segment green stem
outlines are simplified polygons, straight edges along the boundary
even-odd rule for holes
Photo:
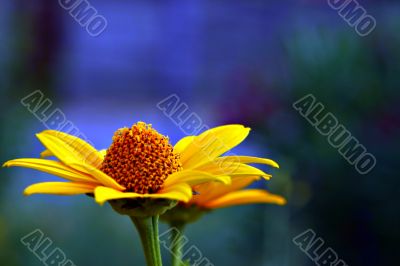
[[[173,242],[172,245],[172,266],[181,266],[183,265],[182,258],[183,238],[183,236],[184,224],[177,224],[175,225],[171,225],[171,228],[175,228],[172,231],[172,238],[171,238]]]
[[[159,240],[158,231],[158,224],[159,216],[145,217],[147,218],[132,217],[131,215],[131,219],[135,225],[140,236],[147,264],[147,266],[162,266],[162,261],[161,257]]]

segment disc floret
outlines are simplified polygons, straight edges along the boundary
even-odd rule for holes
[[[126,191],[143,194],[150,193],[155,193],[162,189],[165,179],[173,173],[182,170],[182,166],[179,154],[174,153],[173,147],[169,142],[168,137],[164,136],[151,127],[151,125],[143,122],[139,122],[130,128],[122,128],[116,131],[113,137],[113,141],[111,145],[107,150],[104,160],[101,166],[101,170],[127,189]]]

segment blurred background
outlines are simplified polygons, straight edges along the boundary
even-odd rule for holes
[[[270,182],[254,184],[286,197],[289,203],[284,207],[260,205],[242,206],[215,211],[187,228],[187,238],[215,265],[245,265],[298,266],[315,265],[292,241],[293,237],[310,228],[349,265],[397,265],[400,216],[398,207],[399,183],[395,168],[399,155],[400,109],[399,105],[400,45],[400,3],[396,1],[358,1],[377,20],[377,27],[369,36],[361,37],[324,1],[309,0],[199,1],[119,1],[91,0],[90,4],[107,20],[107,27],[99,36],[93,37],[56,1],[36,0],[0,1],[0,54],[1,162],[19,157],[38,157],[43,148],[34,135],[47,127],[21,104],[21,99],[38,89],[52,102],[51,110],[59,108],[74,125],[99,149],[109,147],[114,130],[141,120],[151,124],[175,143],[185,133],[157,108],[156,104],[174,92],[209,127],[229,123],[240,123],[252,128],[250,137],[234,152],[271,158],[280,163],[280,170],[264,169],[274,174]],[[43,265],[20,241],[21,237],[38,228],[77,265],[145,265],[138,237],[129,219],[115,214],[108,205],[101,207],[85,196],[65,197],[38,195],[23,198],[22,191],[28,184],[57,178],[33,170],[12,168],[0,170],[0,265]],[[377,158],[376,167],[368,175],[360,175],[291,105],[310,92]],[[169,255],[164,249],[165,266]]]

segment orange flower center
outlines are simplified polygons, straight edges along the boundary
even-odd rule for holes
[[[127,191],[143,194],[148,193],[154,193],[160,190],[163,186],[165,180],[169,175],[182,169],[179,154],[175,154],[168,138],[160,134],[149,125],[143,122],[139,122],[130,128],[123,128],[116,131],[113,137],[113,141],[111,145],[107,150],[104,160],[101,166],[101,170],[114,179],[120,184],[125,187]]]

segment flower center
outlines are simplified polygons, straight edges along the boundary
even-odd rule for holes
[[[160,134],[149,125],[143,122],[139,122],[130,128],[123,128],[116,131],[113,137],[113,141],[111,145],[107,150],[105,157],[100,169],[102,171],[114,179],[120,184],[125,187],[127,191],[143,194],[148,193],[154,193],[160,190],[163,186],[165,180],[169,175],[182,169],[179,154],[175,154],[168,138]]]

